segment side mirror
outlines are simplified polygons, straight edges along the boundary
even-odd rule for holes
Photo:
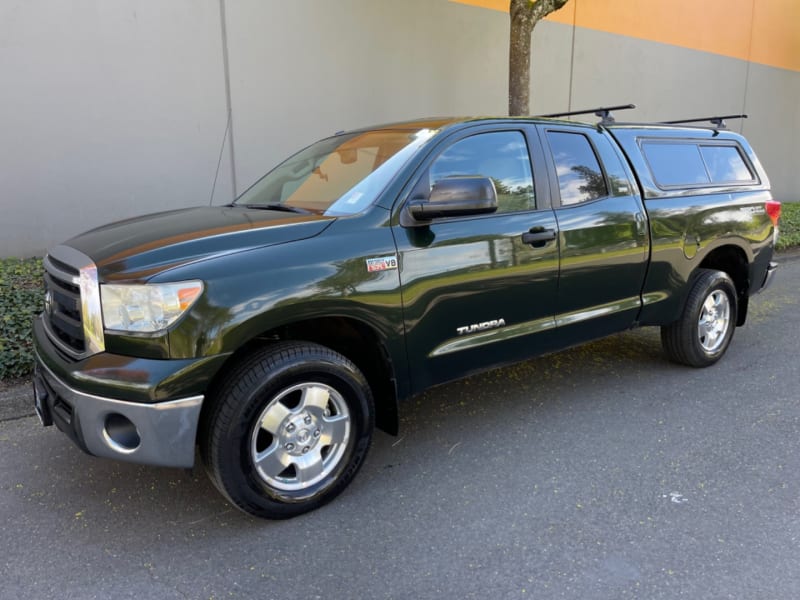
[[[490,178],[478,176],[461,176],[442,179],[434,185],[427,200],[412,200],[409,204],[409,210],[412,217],[417,221],[427,221],[434,218],[475,215],[495,212],[497,208],[497,196],[494,184]]]

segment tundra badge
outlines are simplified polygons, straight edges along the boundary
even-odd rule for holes
[[[507,324],[504,319],[501,318],[484,322],[458,327],[457,330],[458,335],[463,335],[481,331],[503,327]]]

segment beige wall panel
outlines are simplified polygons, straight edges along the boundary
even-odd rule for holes
[[[754,148],[770,177],[774,197],[781,201],[800,201],[800,72],[793,72],[760,65],[752,64],[749,72],[745,110],[751,117],[745,121],[743,131]]]
[[[570,111],[570,82],[572,63],[573,28],[564,24],[542,21],[535,26],[532,42],[530,106],[531,114],[549,114]],[[502,68],[508,73],[507,56],[503,56]],[[503,112],[507,114],[507,105],[503,107]],[[504,85],[507,90],[507,81]]]
[[[740,60],[634,38],[579,28],[576,33],[572,94],[574,108],[578,108],[617,104],[634,103],[638,109],[617,113],[618,120],[662,120],[739,113],[743,107],[747,64]],[[738,131],[739,123],[733,122],[729,125]]]
[[[728,127],[746,135],[769,173],[775,198],[800,201],[800,171],[797,167],[800,156],[800,124],[798,113],[800,102],[800,73],[749,63],[733,58],[601,32],[578,28],[576,33],[572,91],[572,108],[580,108],[632,102],[637,105],[637,110],[617,113],[618,120],[637,120],[650,121],[744,113],[750,115],[748,120],[729,120]]]
[[[218,3],[214,0],[82,2],[43,0],[35,2],[0,2],[0,108],[3,142],[0,146],[0,256],[41,254],[48,247],[89,228],[123,217],[208,201],[226,120]]]
[[[4,143],[0,145],[0,256],[41,254],[48,247],[92,226],[134,215],[208,202],[225,130],[227,112],[220,0],[120,0],[116,2],[42,0],[0,4],[0,69]],[[337,130],[422,116],[504,114],[507,109],[508,14],[442,0],[229,0],[225,1],[237,189],[241,192],[275,163],[297,149]],[[800,201],[800,73],[747,63],[740,60],[603,32],[543,21],[534,31],[531,112],[537,114],[634,101],[640,108],[618,118],[647,120],[748,111],[744,129],[770,173],[777,198]],[[230,146],[225,145],[214,202],[226,203],[233,195]]]
[[[313,0],[275,1],[239,0],[226,3],[238,189],[242,191],[274,164],[296,150],[335,131],[377,123],[432,115],[489,114],[503,113],[507,105],[507,65],[508,15],[443,1],[421,0],[338,0],[332,3]]]

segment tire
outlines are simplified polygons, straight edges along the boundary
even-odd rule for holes
[[[693,367],[707,367],[717,362],[725,353],[732,339],[737,319],[737,297],[734,283],[728,275],[721,271],[702,269],[699,273],[690,291],[681,317],[673,323],[661,328],[661,339],[664,350],[670,360]]]
[[[355,477],[369,449],[374,425],[374,403],[366,379],[350,360],[328,348],[311,343],[283,342],[259,350],[234,368],[213,392],[201,423],[200,453],[211,481],[230,502],[242,511],[258,517],[273,519],[290,518],[315,509],[335,498]]]

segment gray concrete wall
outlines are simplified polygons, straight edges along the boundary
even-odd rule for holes
[[[746,88],[745,111],[751,117],[744,123],[742,132],[746,135],[769,175],[775,197],[782,201],[800,201],[800,73],[792,73],[763,65],[751,64]]]
[[[618,120],[652,121],[731,114],[749,114],[748,120],[729,120],[728,127],[746,135],[769,174],[775,198],[784,201],[800,201],[800,73],[685,48],[554,23],[541,23],[534,34],[533,89],[532,113],[555,112],[565,105],[565,94],[571,110],[597,106],[634,103],[638,109],[617,113]],[[555,81],[567,90],[559,95],[549,90]]]
[[[4,143],[0,145],[0,256],[42,254],[46,248],[84,230],[112,220],[152,211],[208,203],[221,150],[221,165],[213,202],[224,203],[240,192],[285,155],[336,130],[401,119],[448,114],[502,114],[506,111],[508,15],[442,0],[177,0],[36,0],[0,3],[0,105]],[[626,117],[644,120],[747,111],[752,117],[742,126],[771,175],[776,198],[799,200],[800,74],[691,50],[544,21],[535,30],[531,112],[540,113],[633,101],[641,107]],[[223,146],[229,103],[233,121]]]
[[[120,1],[36,0],[0,3],[0,117],[2,124],[0,151],[0,256],[41,254],[48,247],[86,229],[113,220],[147,212],[208,202],[226,122],[219,6],[218,0]]]
[[[438,0],[359,0],[270,2],[243,0],[227,3],[228,33],[237,179],[240,191],[289,152],[338,130],[429,115],[472,114],[497,114],[506,108],[507,17],[498,13]]]

